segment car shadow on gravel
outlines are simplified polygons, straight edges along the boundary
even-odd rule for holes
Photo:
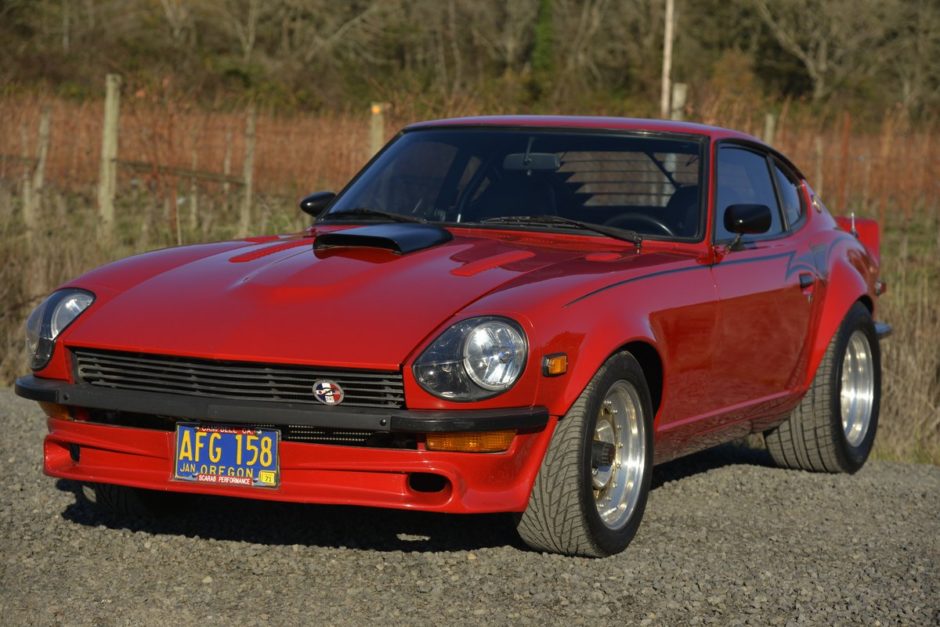
[[[75,502],[67,506],[62,513],[63,518],[77,524],[94,527],[100,526],[159,535],[181,535],[219,540],[240,541],[264,545],[294,545],[413,552],[459,551],[501,546],[524,547],[514,532],[511,514],[457,515],[346,506],[312,505],[210,496],[183,495],[180,511],[155,518],[136,518],[118,517],[98,509],[84,497],[80,483],[58,479],[56,488],[74,494]]]
[[[345,506],[308,505],[211,496],[184,496],[181,511],[157,518],[122,518],[100,511],[84,497],[80,483],[60,479],[55,484],[59,490],[72,493],[76,499],[61,512],[64,519],[83,526],[108,528],[161,535],[177,535],[269,545],[295,545],[340,548],[359,548],[376,551],[430,552],[474,550],[484,548],[507,546],[527,550],[515,532],[511,514],[456,515]],[[653,473],[653,491],[668,482],[678,481],[715,469],[732,465],[771,465],[767,452],[735,445],[726,445],[658,466]]]
[[[723,467],[737,465],[761,466],[774,468],[776,467],[766,449],[748,445],[743,443],[726,444],[702,451],[656,467],[653,476],[652,489],[654,490],[669,482],[680,480]]]

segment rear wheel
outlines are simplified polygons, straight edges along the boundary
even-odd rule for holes
[[[811,386],[799,405],[784,423],[764,435],[768,449],[776,464],[785,467],[812,471],[854,473],[862,467],[871,452],[877,429],[880,405],[881,370],[879,344],[870,312],[861,304],[857,302],[850,310],[829,345]]]
[[[624,353],[614,356],[604,364],[557,427],[536,479],[527,508],[518,519],[517,530],[524,541],[533,548],[550,552],[598,557],[614,554],[624,550],[636,533],[645,508],[652,474],[652,415],[650,394],[641,367],[632,355]]]
[[[179,512],[185,507],[184,495],[109,484],[83,484],[82,493],[85,500],[101,511],[122,518],[155,518]]]

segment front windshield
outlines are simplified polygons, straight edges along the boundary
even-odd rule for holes
[[[431,222],[454,224],[481,224],[507,222],[501,228],[559,227],[561,218],[631,230],[646,238],[699,239],[702,226],[699,196],[704,140],[650,135],[618,135],[589,132],[506,129],[440,128],[405,132],[348,187],[322,219],[329,220],[352,219],[359,220],[380,219],[383,213]]]

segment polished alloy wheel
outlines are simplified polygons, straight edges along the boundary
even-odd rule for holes
[[[596,508],[604,525],[613,530],[623,527],[630,518],[640,498],[646,465],[645,426],[642,414],[642,405],[636,388],[628,381],[618,380],[611,386],[601,404],[594,433],[594,448],[592,456],[592,485]]]
[[[845,436],[849,446],[858,447],[866,437],[871,420],[874,395],[874,372],[872,355],[868,337],[861,330],[856,330],[849,339],[842,363],[840,398],[841,406],[841,420]]]

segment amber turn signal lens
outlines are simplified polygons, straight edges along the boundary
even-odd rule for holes
[[[480,453],[504,451],[508,449],[516,432],[515,430],[500,430],[500,431],[444,433],[430,433],[426,435],[426,446],[428,450],[437,451],[468,452]]]
[[[566,354],[547,355],[543,361],[543,374],[546,376],[558,376],[565,373],[567,371],[568,363],[568,359]]]
[[[70,420],[71,418],[68,407],[60,404],[45,402],[39,402],[39,405],[48,417],[65,420]]]

